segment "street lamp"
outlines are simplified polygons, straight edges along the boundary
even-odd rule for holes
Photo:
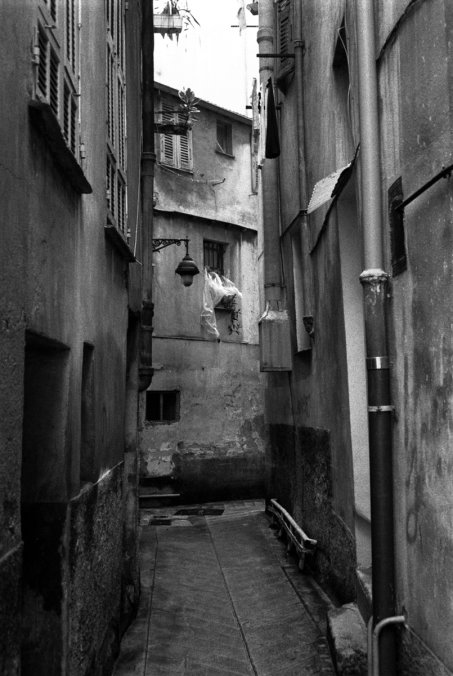
[[[199,270],[192,258],[190,256],[188,250],[188,244],[190,240],[187,238],[170,238],[172,239],[165,238],[153,239],[153,252],[158,252],[162,249],[173,244],[180,246],[183,241],[186,247],[186,254],[177,267],[174,273],[180,275],[183,285],[187,287],[192,285],[193,277],[197,274],[199,274]]]

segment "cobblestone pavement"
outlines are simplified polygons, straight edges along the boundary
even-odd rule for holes
[[[325,617],[329,601],[310,577],[299,572],[296,563],[286,557],[284,546],[277,538],[264,511],[264,501],[237,501],[204,505],[205,514],[179,515],[175,513],[182,507],[142,510],[141,562],[142,572],[142,597],[137,617],[123,639],[120,656],[116,665],[115,676],[158,676],[162,675],[221,676],[333,676],[334,672],[325,635]],[[208,515],[222,510],[222,514]]]

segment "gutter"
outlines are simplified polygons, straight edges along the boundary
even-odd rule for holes
[[[153,59],[154,41],[153,18],[153,2],[143,2],[142,9],[142,126],[143,142],[141,162],[141,195],[142,225],[142,298],[140,344],[139,377],[139,392],[147,389],[151,382],[153,373],[152,362],[152,325],[153,313],[152,290],[152,255],[154,171],[156,159],[154,144],[154,63]]]
[[[264,288],[265,300],[272,310],[279,310],[283,297],[283,289],[280,259],[280,246],[279,229],[280,215],[279,210],[278,159],[266,159],[261,169],[262,183],[263,216],[264,264]],[[259,28],[257,36],[260,55],[273,53],[275,27],[274,26],[274,15],[275,9],[273,0],[260,0],[259,7]],[[274,79],[274,59],[270,57],[264,57],[259,59],[260,84],[265,86],[270,78]]]
[[[299,212],[301,216],[301,226],[300,233],[303,262],[302,272],[303,292],[303,305],[304,316],[313,323],[313,300],[312,296],[313,284],[310,251],[310,237],[306,207],[308,201],[305,156],[305,110],[303,86],[304,82],[304,61],[305,45],[303,40],[302,25],[303,20],[302,13],[302,2],[294,2],[294,32],[293,36],[295,65],[295,75],[297,118],[298,162],[299,192]],[[310,336],[307,331],[304,348],[311,349]]]
[[[382,621],[395,615],[394,527],[393,506],[392,435],[393,408],[390,396],[390,379],[386,322],[388,293],[388,275],[383,269],[383,226],[381,194],[380,155],[377,77],[375,53],[375,34],[373,0],[357,0],[356,8],[359,90],[360,143],[362,227],[364,236],[364,257],[365,269],[359,277],[363,287],[368,394],[372,559],[373,621],[374,627],[382,627],[381,638],[375,663],[379,664],[379,676],[396,676],[396,638],[393,626]]]

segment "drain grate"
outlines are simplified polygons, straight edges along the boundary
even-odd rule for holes
[[[214,508],[206,507],[204,508],[197,507],[193,508],[186,508],[179,510],[175,513],[176,515],[193,516],[218,516],[223,514],[225,508]]]

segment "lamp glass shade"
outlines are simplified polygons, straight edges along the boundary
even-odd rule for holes
[[[175,274],[180,275],[182,282],[184,286],[190,286],[193,281],[193,277],[197,274],[199,274],[199,270],[192,258],[187,254],[186,254],[175,270]]]

